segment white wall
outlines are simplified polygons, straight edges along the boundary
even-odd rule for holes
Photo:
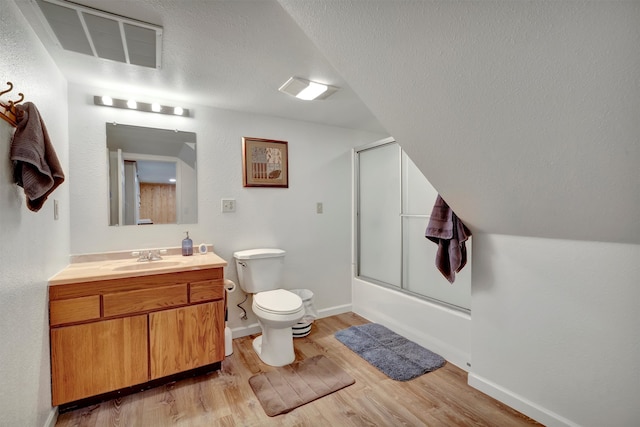
[[[0,119],[0,234],[2,241],[0,249],[0,376],[2,383],[0,390],[0,426],[42,426],[52,421],[53,413],[51,406],[48,325],[47,279],[67,264],[69,249],[69,187],[68,180],[55,190],[38,213],[27,210],[23,191],[12,182],[12,166],[9,160],[10,142],[14,129]],[[17,92],[25,93],[25,101],[31,101],[37,106],[44,121],[61,164],[68,178],[68,123],[66,83],[15,5],[12,1],[0,0],[0,39],[2,43],[0,50],[0,90],[4,90],[7,79],[15,84],[13,92],[2,96],[2,101],[17,99]],[[60,219],[54,222],[53,199],[59,200]]]
[[[479,234],[474,237],[474,257],[471,343],[472,365],[471,384],[548,425],[615,426],[623,427],[637,425],[640,418],[638,399],[640,395],[640,318],[637,311],[640,298],[640,245],[572,241]]]
[[[187,229],[195,243],[213,243],[215,252],[232,264],[226,270],[226,277],[237,281],[235,266],[231,263],[233,251],[257,247],[278,247],[287,250],[285,288],[306,288],[314,291],[314,305],[326,314],[350,310],[351,296],[351,269],[350,265],[351,235],[351,148],[386,136],[339,128],[199,106],[188,106],[195,114],[195,118],[184,118],[93,106],[93,95],[103,93],[100,89],[69,84],[69,113],[72,118],[70,130],[71,192],[71,252],[75,254],[127,249],[179,246]],[[198,225],[159,225],[139,227],[108,227],[107,168],[105,157],[105,125],[106,121],[196,132],[198,164]],[[242,183],[242,136],[259,137],[288,141],[289,157],[289,188],[243,188]],[[239,291],[231,295],[229,321],[235,336],[241,336],[246,327],[255,326],[250,299],[244,306],[250,314],[248,321],[239,320],[241,311],[235,305],[245,296]],[[221,198],[234,198],[237,202],[236,213],[221,213]],[[316,202],[324,203],[324,214],[316,214]],[[171,106],[171,100],[158,100]],[[117,97],[126,94],[110,94]]]
[[[374,9],[365,2],[350,2],[278,0],[397,141],[456,212],[474,230],[470,346],[472,384],[550,425],[623,426],[638,425],[640,389],[637,304],[638,288],[640,184],[640,120],[640,86],[636,83],[640,61],[640,1],[592,1],[378,2]],[[413,305],[414,324],[431,317],[430,308]],[[400,307],[403,302],[387,299],[374,304]],[[354,308],[360,304],[354,292]]]
[[[353,311],[373,321],[381,323],[440,354],[452,363],[469,370],[469,384],[548,426],[633,426],[640,420],[640,407],[636,404],[640,393],[640,368],[637,363],[640,356],[640,323],[637,304],[640,299],[640,245],[574,241],[495,235],[476,234],[473,238],[472,311],[469,317],[399,293],[354,279],[353,284]]]
[[[637,81],[640,64],[640,1],[569,1],[377,1],[375,8],[365,1],[316,0],[312,1],[278,0],[287,11],[417,165],[431,183],[472,229],[486,233],[639,244],[640,184],[640,120],[640,86]]]

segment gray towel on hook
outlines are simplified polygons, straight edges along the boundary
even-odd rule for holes
[[[28,102],[15,107],[23,113],[18,121],[11,145],[10,158],[14,166],[14,181],[23,188],[27,199],[27,207],[32,211],[37,212],[43,205],[50,193],[54,191],[64,180],[64,174],[51,142],[45,126],[36,107],[33,103]]]
[[[425,237],[438,244],[438,248],[436,256],[436,265],[439,270],[447,279],[452,284],[455,280],[455,273],[459,272],[466,264],[467,258],[465,241],[472,235],[470,231],[458,218],[453,211],[439,194],[432,211],[428,226],[425,233]]]

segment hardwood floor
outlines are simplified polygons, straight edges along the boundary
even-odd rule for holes
[[[316,320],[308,337],[294,339],[296,362],[318,354],[324,354],[355,378],[355,384],[282,415],[268,418],[248,383],[249,378],[258,373],[276,369],[261,362],[252,349],[253,336],[234,339],[234,353],[223,361],[221,370],[204,376],[184,380],[132,395],[59,415],[56,427],[84,426],[89,427],[116,426],[139,427],[186,426],[194,427],[207,426],[413,426],[530,426],[539,424],[514,410],[468,386],[466,372],[449,363],[437,370],[406,382],[398,382],[387,377],[343,345],[333,336],[336,331],[368,322],[353,312]]]

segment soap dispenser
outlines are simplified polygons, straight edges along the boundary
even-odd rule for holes
[[[185,256],[189,256],[193,255],[193,244],[192,239],[189,238],[189,235],[187,230],[186,232],[186,238],[182,240],[182,255]]]

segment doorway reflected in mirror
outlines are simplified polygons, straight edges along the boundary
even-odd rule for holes
[[[197,223],[196,133],[151,128],[111,123],[106,123],[107,143],[107,155],[109,167],[109,225],[116,226],[128,225],[183,224]]]

